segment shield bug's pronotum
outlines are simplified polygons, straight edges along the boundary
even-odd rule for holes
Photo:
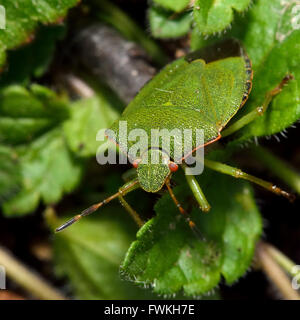
[[[136,129],[141,129],[150,137],[153,129],[179,130],[181,132],[187,129],[192,130],[201,129],[203,133],[202,144],[198,143],[194,134],[191,135],[191,149],[188,153],[183,147],[179,158],[175,156],[175,139],[171,140],[167,151],[163,148],[160,139],[155,146],[149,142],[141,148],[139,153],[129,157],[137,172],[137,176],[132,180],[121,187],[117,193],[85,210],[55,230],[60,231],[114,199],[118,198],[126,209],[133,217],[140,227],[143,223],[139,216],[124,199],[124,195],[140,187],[148,192],[158,192],[165,184],[175,204],[186,218],[192,229],[196,226],[190,219],[172,191],[170,180],[172,173],[176,171],[179,166],[188,167],[187,159],[193,152],[235,132],[264,114],[272,99],[293,76],[287,75],[278,86],[266,94],[265,98],[261,105],[232,124],[226,127],[228,123],[245,103],[251,90],[253,73],[250,60],[238,41],[230,39],[192,53],[169,64],[148,83],[144,87],[127,107],[118,121],[112,125],[111,129],[107,134],[118,146],[126,152],[134,143],[127,138],[127,133],[131,132]],[[248,174],[238,169],[219,162],[205,159],[204,166],[227,175],[248,180],[284,197],[291,199],[293,196],[270,183]],[[200,186],[194,175],[188,174],[186,179],[202,211],[209,211],[210,207]],[[120,121],[126,121],[127,129],[125,138],[116,132]],[[153,158],[160,160],[154,163]],[[109,132],[116,133],[112,137]]]

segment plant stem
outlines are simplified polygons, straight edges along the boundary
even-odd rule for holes
[[[47,300],[65,300],[66,298],[62,295],[54,288],[37,274],[32,271],[26,266],[19,261],[11,254],[4,248],[0,246],[0,264],[5,268],[7,275],[11,278],[22,287],[34,296],[40,299]]]
[[[292,288],[291,281],[287,275],[280,267],[268,250],[268,246],[263,242],[261,242],[257,245],[256,256],[259,261],[260,266],[267,276],[271,281],[278,289],[285,300],[300,300],[300,296],[298,292]]]
[[[253,156],[257,158],[261,162],[273,173],[281,179],[288,185],[292,188],[300,195],[300,176],[298,172],[294,169],[286,162],[280,159],[269,151],[262,147],[258,146],[254,148],[253,147],[252,152]]]
[[[68,86],[71,91],[77,95],[82,98],[89,98],[94,96],[95,92],[92,87],[91,87],[84,81],[80,78],[74,74],[70,73],[65,73],[60,75],[60,79]]]
[[[120,32],[123,36],[132,41],[139,43],[148,53],[156,63],[160,66],[165,65],[167,61],[167,57],[157,44],[148,36],[144,32],[134,21],[121,10],[116,6],[110,2],[106,0],[89,0],[98,9],[96,15],[100,20],[105,22],[111,25]]]
[[[291,260],[283,254],[283,253],[273,246],[269,244],[265,243],[264,242],[265,249],[274,260],[289,274],[294,277],[294,276],[298,275],[292,271],[294,267],[296,264]]]

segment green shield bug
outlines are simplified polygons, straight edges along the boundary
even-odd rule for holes
[[[137,171],[137,177],[121,187],[117,193],[85,210],[80,214],[75,216],[55,230],[60,231],[114,199],[118,198],[126,209],[132,216],[139,226],[143,225],[143,221],[135,211],[124,199],[124,195],[140,187],[148,192],[158,192],[165,184],[175,204],[186,218],[192,229],[196,226],[190,219],[172,191],[170,183],[171,174],[177,170],[179,165],[188,168],[187,159],[193,152],[235,132],[252,121],[263,115],[272,99],[293,76],[287,75],[276,88],[266,94],[262,106],[258,107],[235,122],[229,127],[225,128],[228,123],[245,103],[251,90],[253,73],[250,60],[245,51],[236,40],[230,39],[189,54],[169,64],[148,83],[144,87],[126,108],[121,117],[111,128],[107,133],[108,138],[113,140],[127,155]],[[137,129],[141,129],[150,137],[153,129],[179,130],[181,132],[187,129],[192,130],[201,129],[203,133],[202,143],[199,144],[194,133],[190,137],[190,151],[182,148],[180,154],[175,155],[176,143],[174,139],[170,143],[168,151],[163,148],[161,140],[157,140],[154,145],[148,141],[142,145],[138,153],[132,155],[127,151],[136,144],[128,138],[127,132],[131,132]],[[204,166],[231,176],[248,180],[291,200],[292,195],[282,190],[273,184],[243,172],[239,169],[214,161],[205,159]],[[200,186],[194,175],[188,174],[186,179],[202,211],[208,211],[210,207]],[[127,130],[124,134],[117,131],[121,120],[126,122]],[[159,161],[153,163],[154,158]]]

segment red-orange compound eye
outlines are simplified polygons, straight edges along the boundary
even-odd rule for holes
[[[140,160],[141,159],[138,159],[134,160],[134,162],[132,164],[134,168],[138,168],[138,167]]]
[[[169,163],[169,168],[172,172],[176,172],[178,169],[178,165],[176,163],[172,162]]]

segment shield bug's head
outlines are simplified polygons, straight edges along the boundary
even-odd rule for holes
[[[170,161],[169,156],[164,152],[158,149],[154,149],[152,148],[143,153],[140,159],[134,165],[137,169],[138,178],[140,185],[145,191],[150,192],[156,192],[160,190],[164,185],[166,180],[172,171],[176,171],[178,167],[175,163]]]

